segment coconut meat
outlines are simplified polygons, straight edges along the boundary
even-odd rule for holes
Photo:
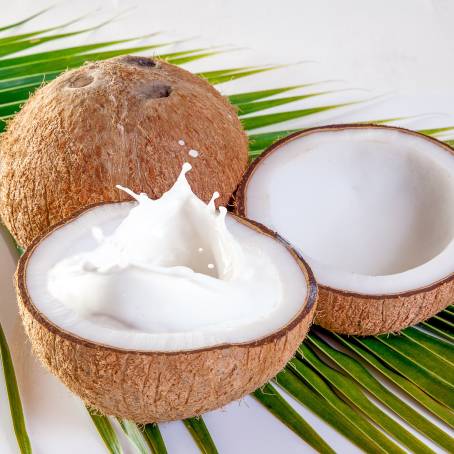
[[[313,270],[318,283],[329,287],[362,294],[394,294],[428,286],[454,273],[454,155],[437,143],[401,130],[369,127],[347,128],[316,130],[283,143],[258,163],[249,179],[245,192],[245,215],[277,231],[301,251]]]
[[[228,343],[243,343],[261,339],[284,327],[304,308],[307,290],[305,276],[293,257],[282,243],[247,226],[227,214],[225,208],[215,209],[214,198],[207,205],[193,194],[185,176],[191,165],[185,164],[174,186],[158,200],[151,200],[144,194],[137,195],[127,190],[137,201],[102,205],[90,210],[59,228],[41,242],[31,256],[27,267],[26,282],[31,301],[40,313],[60,329],[97,343],[132,350],[177,351],[205,348]]]

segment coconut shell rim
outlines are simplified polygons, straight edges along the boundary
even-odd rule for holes
[[[61,337],[71,342],[88,348],[101,349],[117,353],[125,353],[147,355],[175,356],[181,354],[196,354],[216,350],[223,350],[233,347],[246,348],[264,345],[275,341],[283,337],[313,313],[317,302],[318,288],[313,272],[300,253],[276,232],[257,222],[248,219],[235,213],[227,213],[237,221],[261,234],[265,235],[277,241],[287,249],[304,275],[307,289],[304,305],[300,311],[285,325],[268,335],[255,340],[239,343],[225,343],[197,349],[168,351],[150,350],[139,350],[116,347],[96,342],[83,338],[63,329],[49,320],[43,313],[39,311],[33,303],[26,284],[28,263],[36,248],[55,231],[78,218],[87,212],[102,206],[112,204],[133,204],[133,200],[125,201],[107,201],[95,203],[76,211],[70,216],[52,226],[45,232],[34,239],[19,260],[16,273],[17,287],[25,308],[38,323],[43,326],[53,334]]]
[[[309,128],[294,132],[274,142],[268,147],[249,165],[242,178],[235,194],[235,213],[242,217],[247,219],[245,202],[247,198],[246,193],[248,184],[258,165],[271,154],[284,145],[303,136],[318,132],[329,131],[335,131],[347,129],[362,129],[371,128],[376,129],[395,130],[405,134],[412,135],[431,142],[447,151],[454,156],[454,147],[433,137],[405,128],[394,126],[371,123],[347,123],[343,124],[335,124]],[[402,297],[408,297],[431,291],[453,280],[454,280],[454,272],[428,285],[409,290],[403,292],[373,295],[375,294],[362,293],[331,287],[317,282],[318,287],[337,294],[348,297],[355,297],[374,300],[392,299]]]

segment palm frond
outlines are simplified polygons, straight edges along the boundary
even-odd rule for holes
[[[167,450],[163,439],[161,433],[157,424],[147,424],[144,428],[144,433],[150,446],[152,450],[153,454],[167,454]]]
[[[54,5],[45,8],[25,18],[13,23],[4,26],[0,26],[0,32],[1,32],[15,28],[25,24],[29,22],[35,18],[47,12],[51,9],[52,9]]]
[[[123,419],[123,420],[118,418],[117,420],[120,426],[127,437],[135,448],[138,454],[150,454],[150,447],[148,443],[148,440],[144,433],[137,425],[137,424],[131,421]]]
[[[246,131],[280,123],[313,115],[323,112],[352,105],[356,102],[350,102],[348,103],[343,103],[317,107],[314,107],[290,111],[273,113],[256,116],[246,117],[241,120],[244,128]]]
[[[95,412],[87,409],[91,419],[93,422],[98,432],[106,447],[110,454],[123,454],[123,450],[120,443],[116,433],[110,421],[106,416],[98,414]]]
[[[453,439],[443,430],[411,406],[369,372],[368,368],[400,389],[407,399],[425,408],[440,423],[454,427],[452,405],[449,400],[453,390],[454,365],[453,344],[454,309],[452,307],[416,327],[406,329],[398,336],[380,336],[365,338],[345,337],[316,328],[312,329],[306,341],[286,367],[273,381],[253,393],[254,397],[285,425],[318,452],[335,452],[280,394],[278,388],[282,389],[316,414],[332,427],[366,452],[404,452],[401,446],[416,452],[432,452],[430,448],[410,432],[409,426],[450,453],[454,451]],[[92,27],[64,33],[53,33],[70,23],[0,38],[0,131],[36,88],[58,76],[62,71],[77,67],[90,60],[100,60],[129,53],[150,51],[174,64],[184,64],[226,51],[221,49],[199,48],[167,53],[158,51],[173,43],[159,42],[121,48],[116,47],[142,38],[153,39],[157,34],[69,47],[19,56],[15,54],[47,42],[58,41],[105,26],[107,22]],[[252,115],[263,111],[327,93],[318,91],[290,96],[280,96],[290,91],[307,88],[311,83],[229,94],[229,99],[237,108],[245,129],[251,131],[347,106],[355,103],[330,103],[326,105]],[[0,349],[14,429],[21,452],[29,454],[31,450],[10,353],[0,326]],[[143,429],[129,421],[119,420],[120,426],[137,451],[165,454],[167,450],[157,424],[148,424]],[[285,65],[235,67],[198,73],[212,84],[221,84],[285,67]],[[90,416],[107,448],[112,454],[122,454],[122,448],[110,419],[90,411]],[[216,447],[202,418],[190,418],[183,422],[200,448],[205,453],[217,453]],[[249,134],[250,154],[254,158],[275,141],[297,130],[286,129],[269,132]],[[453,126],[420,130],[424,134],[436,136],[454,131]],[[7,31],[26,23],[47,10],[43,10],[16,23],[0,27],[0,31]],[[376,123],[387,123],[404,119],[396,117],[372,121]],[[376,400],[394,415],[393,419],[377,405]]]
[[[193,438],[200,450],[204,454],[218,454],[218,451],[211,436],[205,423],[201,416],[197,417],[190,418],[183,420],[185,426]]]
[[[335,453],[331,448],[317,433],[279,393],[274,386],[269,383],[252,393],[254,397],[282,422],[317,451],[325,453]],[[286,383],[291,376],[290,374],[280,373],[278,380],[280,384]],[[306,389],[299,393],[297,391],[291,392],[291,394],[304,396]],[[292,383],[294,387],[302,384],[297,380]],[[287,390],[292,386],[287,384]]]
[[[299,84],[301,85],[296,85],[276,88],[249,92],[245,92],[237,94],[229,95],[228,97],[231,104],[236,105],[253,102],[262,99],[284,93],[289,91],[307,87],[314,84]]]
[[[11,355],[3,329],[0,323],[0,356],[3,369],[11,414],[13,425],[16,437],[21,454],[31,454],[32,450],[30,441],[27,433],[21,400],[18,388]]]

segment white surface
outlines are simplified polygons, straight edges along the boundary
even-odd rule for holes
[[[324,89],[343,88],[362,89],[305,101],[300,105],[307,106],[333,99],[360,99],[386,95],[367,104],[280,125],[278,128],[406,116],[418,116],[401,123],[416,128],[454,124],[454,87],[452,83],[454,40],[453,22],[454,2],[447,0],[385,0],[378,2],[359,0],[294,0],[290,1],[230,0],[190,0],[94,2],[90,0],[62,2],[52,11],[21,28],[21,32],[66,21],[102,5],[104,9],[83,23],[95,23],[134,4],[139,6],[123,18],[101,30],[68,40],[68,43],[82,43],[165,30],[173,37],[202,36],[184,46],[196,47],[200,43],[231,44],[248,49],[188,65],[189,69],[212,69],[223,67],[270,63],[312,61],[222,86],[226,93],[259,88],[335,79],[339,81],[325,84]],[[14,270],[14,260],[4,242],[0,242],[0,319],[12,348],[34,453],[47,454],[105,453],[104,449],[80,402],[72,396],[31,357],[18,320],[11,276]],[[205,419],[221,453],[280,452],[288,454],[311,451],[307,446],[250,398],[230,404],[226,409],[206,414]],[[354,453],[360,451],[300,405],[291,400],[292,404],[338,452]],[[180,454],[198,451],[180,422],[161,425],[161,429],[170,452]],[[2,15],[0,21],[7,24],[53,2],[45,0],[1,0]],[[0,434],[2,454],[17,453],[5,395],[3,377],[0,373]],[[47,44],[40,49],[51,48],[55,44]]]

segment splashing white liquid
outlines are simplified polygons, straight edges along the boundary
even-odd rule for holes
[[[208,205],[197,198],[190,188],[185,175],[192,167],[186,162],[174,186],[158,200],[151,200],[143,193],[138,195],[127,189],[121,188],[136,199],[138,203],[110,236],[104,236],[98,226],[91,230],[98,243],[96,248],[59,261],[48,273],[47,291],[57,300],[76,314],[79,319],[88,320],[104,327],[143,333],[183,333],[212,338],[211,343],[216,342],[218,331],[233,331],[239,326],[251,326],[270,317],[283,304],[285,293],[282,287],[282,277],[269,256],[253,243],[239,243],[226,227],[226,210],[223,206],[218,211],[215,207],[216,192]]]

